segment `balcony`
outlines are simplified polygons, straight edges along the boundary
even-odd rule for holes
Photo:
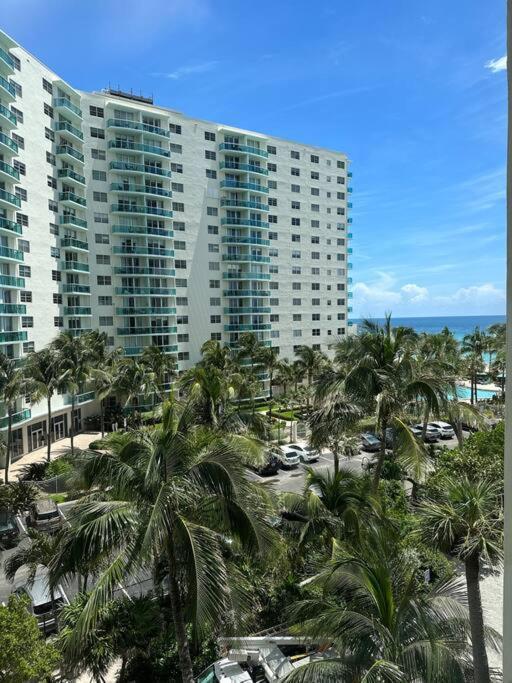
[[[17,127],[17,119],[15,115],[6,107],[0,103],[0,126],[11,129]]]
[[[77,183],[80,185],[85,185],[86,180],[85,177],[75,172],[71,169],[68,168],[58,169],[58,179],[66,179],[67,182],[72,183]]]
[[[24,331],[8,331],[0,332],[0,344],[10,344],[8,343],[27,341],[27,331],[23,330]]]
[[[226,217],[221,219],[221,225],[231,226],[254,227],[264,229],[269,229],[269,223],[264,221],[254,219],[244,218]]]
[[[109,170],[118,170],[124,173],[147,174],[156,175],[166,177],[171,177],[171,171],[154,166],[129,162],[113,161],[109,165]]]
[[[70,191],[64,192],[59,192],[59,201],[64,204],[71,207],[76,207],[74,206],[82,207],[86,207],[86,199]]]
[[[353,176],[353,174],[350,170],[347,174],[347,177],[352,178]]]
[[[21,204],[21,200],[15,195],[0,188],[0,208],[4,207],[9,209],[14,208],[20,208]]]
[[[245,190],[259,193],[268,194],[269,188],[258,183],[244,182],[237,181],[233,180],[223,180],[220,184],[220,188]]]
[[[353,252],[353,248],[347,248],[347,252],[348,254],[352,254]]]
[[[18,155],[18,145],[9,137],[5,133],[0,132],[0,153],[9,155],[10,157]]]
[[[115,287],[115,294],[121,296],[149,296],[153,295],[160,296],[176,296],[176,289],[165,287],[148,287],[128,286],[123,287]]]
[[[347,217],[347,222],[348,224],[352,224],[353,220],[350,216],[348,219]]]
[[[26,315],[26,305],[20,304],[2,303],[0,306],[0,315]]]
[[[352,239],[353,235],[353,234],[354,233],[350,232],[348,233],[347,234],[347,239]]]
[[[75,216],[66,214],[59,217],[59,225],[64,227],[79,228],[87,231],[87,221],[79,218]]]
[[[351,187],[347,187],[347,192],[351,194],[352,192],[353,194],[353,188]]]
[[[245,262],[266,263],[270,263],[270,257],[261,255],[246,253],[248,254],[222,254],[222,261],[237,262]]]
[[[89,272],[89,265],[85,263],[80,262],[71,260],[63,261],[60,265],[62,270],[73,272]]]
[[[347,284],[352,284],[353,280],[353,278],[352,277],[348,277],[347,280]]]
[[[95,394],[94,390],[89,392],[82,393],[75,396],[75,404],[79,405],[84,403],[95,399]],[[70,395],[66,395],[64,399],[64,405],[72,405],[72,398]],[[77,331],[83,331],[82,329]]]
[[[85,241],[78,240],[74,238],[66,237],[60,239],[60,247],[71,251],[75,251],[88,252],[88,243]]]
[[[271,278],[270,273],[250,272],[223,272],[223,279],[244,280],[270,280]]]
[[[22,251],[11,248],[4,246],[0,246],[0,260],[5,260],[19,262],[24,262],[24,255]]]
[[[108,119],[107,124],[107,128],[116,129],[123,129],[136,130],[159,137],[170,138],[170,131],[163,128],[144,123],[134,121],[130,121],[122,119]]]
[[[11,55],[6,51],[2,48],[0,48],[0,64],[2,68],[6,68],[10,72],[14,72],[14,61]]]
[[[127,356],[133,356],[142,354],[145,348],[149,348],[146,346],[139,346],[135,347],[124,347],[124,354]],[[158,348],[162,350],[165,353],[176,353],[178,349],[178,345],[169,345],[165,346],[159,346]]]
[[[113,269],[115,275],[128,275],[139,276],[137,275],[155,276],[174,277],[175,273],[174,269],[169,268],[153,267],[125,266],[120,266]]]
[[[78,161],[82,163],[84,162],[84,155],[73,147],[69,145],[58,145],[56,148],[56,155],[60,157],[64,158],[71,162]]]
[[[121,255],[128,254],[169,257],[174,257],[174,251],[170,249],[158,247],[150,247],[143,245],[124,245],[122,246],[113,246],[112,250],[114,255],[115,254]]]
[[[228,207],[239,208],[252,209],[260,211],[269,211],[269,205],[254,201],[230,199],[226,198],[221,198],[221,207]]]
[[[0,287],[11,289],[25,289],[25,279],[21,277],[12,276],[8,275],[0,275]]]
[[[250,289],[230,289],[223,291],[223,296],[228,297],[248,298],[269,297],[271,292],[268,290],[258,289],[254,290]]]
[[[131,327],[117,328],[117,334],[120,336],[149,336],[158,335],[177,334],[177,326],[163,326],[159,327],[155,326],[150,327]]]
[[[172,195],[171,191],[161,188],[148,185],[141,185],[118,183],[110,183],[110,191],[113,192],[127,194],[147,194],[160,196],[170,198]]]
[[[352,299],[353,297],[353,292],[347,292],[347,297],[348,299]]]
[[[0,216],[0,233],[5,234],[9,236],[13,236],[13,234],[18,235],[22,235],[22,226],[16,222],[8,220]]]
[[[253,237],[233,236],[230,235],[222,237],[222,243],[230,244],[243,245],[249,245],[270,246],[270,241],[271,240]]]
[[[240,324],[237,323],[233,324],[224,325],[224,332],[234,332],[257,331],[263,331],[272,329],[269,323]]]
[[[249,306],[247,307],[232,307],[224,308],[224,314],[229,315],[241,315],[264,314],[271,314],[271,307],[255,306]]]
[[[60,286],[63,293],[72,294],[79,294],[90,295],[90,286],[76,283],[64,283]]]
[[[61,109],[77,123],[81,123],[82,119],[82,112],[79,107],[74,104],[68,99],[64,97],[60,97],[55,99],[54,97],[53,104],[54,109],[59,110]]]
[[[64,121],[58,121],[54,123],[53,128],[54,131],[60,133],[65,137],[69,137],[73,140],[83,141],[83,132],[69,123]]]
[[[264,175],[268,175],[268,171],[266,168],[252,164],[241,163],[234,161],[224,161],[220,163],[220,169],[234,170],[254,174]]]
[[[64,315],[69,316],[92,316],[92,309],[89,307],[75,306],[70,307],[64,307]]]
[[[219,151],[238,152],[243,154],[247,154],[264,158],[268,158],[268,152],[264,149],[248,145],[244,145],[236,143],[225,142],[219,144]]]
[[[20,178],[19,173],[14,167],[0,160],[0,178],[8,182],[12,182],[19,181]]]
[[[131,235],[146,236],[148,235],[166,238],[172,238],[173,234],[173,231],[160,228],[156,228],[144,226],[125,226],[120,225],[112,227],[112,233],[115,234]]]
[[[157,146],[132,142],[123,140],[113,140],[108,143],[109,148],[114,149],[131,150],[129,151],[138,152],[142,154],[168,158],[170,157],[170,151]]]
[[[352,208],[352,202],[347,202],[347,206],[348,208]]]
[[[156,207],[141,205],[132,205],[120,203],[111,205],[111,211],[114,213],[125,214],[123,213],[132,214],[143,215],[158,216],[166,218],[172,218],[172,211]]]
[[[84,334],[86,334],[92,331],[91,327],[84,328],[86,327],[82,327],[76,328],[77,327],[73,328],[68,328],[66,329],[67,333],[74,337],[78,337]]]
[[[14,86],[1,76],[0,77],[0,95],[8,101],[14,101],[16,98],[16,92]]]
[[[13,425],[29,420],[31,417],[31,409],[25,409],[12,415],[11,420]],[[8,429],[8,416],[0,418],[0,429]]]
[[[116,308],[116,315],[121,316],[170,316],[176,314],[176,308],[172,307],[146,307],[143,306],[139,307]]]

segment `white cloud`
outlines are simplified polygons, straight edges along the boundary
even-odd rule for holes
[[[210,61],[197,64],[182,66],[171,72],[159,72],[151,74],[152,76],[165,78],[173,80],[177,80],[192,75],[209,72],[216,68],[219,62],[217,61]]]
[[[412,303],[418,303],[427,300],[429,297],[429,292],[427,288],[419,286],[415,284],[407,284],[402,287],[400,291],[403,298]]]
[[[507,55],[502,56],[502,57],[490,60],[485,64],[485,68],[489,69],[492,73],[496,73],[507,69]]]
[[[505,293],[503,289],[497,288],[492,283],[487,283],[477,286],[472,286],[459,289],[451,295],[443,296],[438,296],[435,300],[441,304],[470,304],[476,307],[484,305],[505,302]]]

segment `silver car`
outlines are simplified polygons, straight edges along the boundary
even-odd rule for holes
[[[428,424],[438,430],[442,439],[449,439],[454,437],[455,433],[453,427],[448,423],[440,421],[435,421]]]
[[[287,447],[294,450],[299,454],[299,456],[302,462],[307,463],[312,463],[317,461],[319,457],[319,452],[315,449],[310,446],[302,446],[298,444],[291,444]]]

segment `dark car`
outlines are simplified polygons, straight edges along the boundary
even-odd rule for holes
[[[369,452],[375,452],[379,451],[381,447],[381,443],[380,439],[373,434],[369,433],[361,434],[362,450]]]
[[[438,441],[441,437],[440,430],[428,424],[425,431],[424,441],[428,443],[434,443]],[[410,429],[417,437],[421,439],[423,434],[424,429],[422,424],[416,424]]]
[[[29,583],[23,582],[19,584],[14,592],[18,595],[28,598],[28,609],[36,618],[40,629],[45,636],[58,631],[58,615],[62,608],[69,603],[64,591],[60,585],[57,586],[50,592],[46,570],[39,566],[33,583]]]
[[[253,468],[256,473],[260,476],[272,476],[278,473],[281,466],[281,462],[279,458],[273,454],[269,454],[265,463],[258,467]]]
[[[14,515],[6,510],[0,510],[0,546],[4,546],[4,547],[16,545],[19,537],[19,529]]]

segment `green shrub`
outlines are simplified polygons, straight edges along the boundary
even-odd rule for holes
[[[72,463],[65,457],[61,457],[54,460],[50,462],[46,468],[45,479],[50,479],[54,477],[70,474],[73,469]]]

